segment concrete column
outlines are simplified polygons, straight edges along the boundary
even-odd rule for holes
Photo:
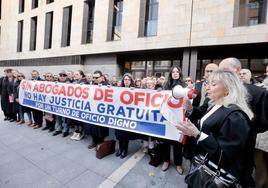
[[[197,57],[198,53],[197,49],[191,49],[190,58],[190,76],[194,81],[196,78],[197,62]]]
[[[184,76],[184,77],[188,76],[189,68],[190,51],[189,49],[185,49],[183,52],[182,67],[182,73]]]

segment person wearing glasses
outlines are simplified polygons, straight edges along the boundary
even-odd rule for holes
[[[32,123],[32,119],[31,108],[25,106],[19,105],[19,110],[20,122],[18,122],[18,125],[24,124],[25,122],[24,113],[26,113],[29,121],[27,124],[27,125],[31,125]],[[21,80],[25,79],[25,77],[23,73],[19,73],[18,75],[18,79],[20,83],[21,81]],[[19,100],[18,95],[16,101],[19,102]],[[19,92],[19,86],[18,88],[18,94]]]
[[[192,77],[189,77],[185,78],[185,83],[187,84],[187,88],[192,89],[193,89],[195,85],[194,84],[194,83],[191,78]]]
[[[71,119],[67,119],[67,123],[69,128],[71,125],[75,125],[75,130],[70,138],[70,139],[74,140],[79,141],[84,137],[84,127],[85,123],[77,120]],[[72,83],[75,84],[79,84],[83,85],[84,84],[88,84],[86,80],[86,77],[83,71],[81,70],[77,70],[79,71],[75,71],[73,75],[73,79],[74,79]]]
[[[44,117],[46,124],[44,128],[41,129],[44,130],[49,130],[50,132],[54,131],[55,127],[55,115],[51,113],[45,112],[44,113]],[[45,81],[50,82],[54,82],[54,75],[51,73],[49,72],[45,74]]]
[[[128,152],[128,148],[129,140],[133,138],[132,137],[136,136],[134,135],[136,134],[127,131],[121,130],[116,129],[115,132],[116,139],[118,140],[119,144],[119,148],[117,152],[116,153],[116,157],[120,157],[122,159],[126,157]],[[131,74],[129,73],[127,73],[123,75],[122,79],[122,83],[121,87],[125,87],[129,88],[133,87],[134,89],[134,80]]]
[[[107,137],[109,134],[109,130],[108,128],[96,125],[90,124],[89,127],[89,131],[92,138],[92,140],[91,144],[88,145],[88,149],[90,149],[94,148],[99,144],[103,142],[105,137]],[[97,70],[98,71],[95,71],[93,75],[94,85],[109,85],[109,83],[103,80],[106,78],[103,75],[101,71]]]
[[[62,133],[62,137],[67,137],[69,135],[69,131],[70,127],[68,123],[67,125],[67,120],[68,118],[58,115],[57,114],[55,118],[56,122],[55,127],[56,131],[52,134],[52,136],[56,136]],[[59,82],[62,83],[71,83],[68,81],[68,77],[66,72],[65,71],[61,71],[59,74]]]
[[[193,100],[193,106],[195,106],[197,107],[203,104],[205,100],[206,96],[206,92],[207,94],[205,87],[207,83],[207,80],[211,73],[212,73],[217,70],[218,70],[218,65],[213,63],[209,63],[211,64],[207,64],[204,71],[204,80],[195,84],[195,90],[197,91],[197,95]]]
[[[34,109],[32,109],[34,123],[31,125],[29,126],[32,127],[35,129],[41,128],[43,123],[43,111],[38,110]],[[40,78],[39,73],[37,70],[33,70],[31,73],[32,78],[31,79],[31,80],[36,81],[44,81]]]

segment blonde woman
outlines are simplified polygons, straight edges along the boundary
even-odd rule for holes
[[[185,135],[195,137],[197,146],[196,154],[202,154],[204,155],[208,153],[210,160],[217,164],[222,150],[223,153],[222,168],[234,176],[244,188],[250,187],[253,180],[251,176],[253,165],[253,159],[254,139],[250,119],[252,119],[253,115],[247,104],[246,97],[247,99],[247,92],[237,75],[229,71],[216,71],[209,77],[209,84],[207,88],[208,97],[211,99],[211,109],[201,118],[199,126],[196,126],[189,121],[181,123],[178,127]]]

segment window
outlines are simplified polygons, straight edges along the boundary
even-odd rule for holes
[[[123,0],[110,0],[109,13],[108,23],[107,40],[111,41],[112,40],[120,40],[121,38],[121,27],[122,23],[123,5]]]
[[[1,18],[2,6],[2,0],[0,0],[0,20]]]
[[[24,11],[25,4],[25,0],[19,0],[19,13],[23,13]]]
[[[53,0],[46,0],[46,4],[53,3],[55,1]]]
[[[1,25],[0,27],[0,45],[1,43]]]
[[[37,17],[32,17],[31,19],[31,23],[30,38],[30,49],[31,51],[36,50],[36,44],[37,28]]]
[[[147,36],[153,36],[157,35],[157,29],[158,11],[158,0],[147,0],[146,5],[145,22],[145,30],[144,35]]]
[[[84,2],[84,10],[83,21],[82,38],[82,44],[91,43],[92,43],[93,37],[94,18],[94,12],[95,4],[95,0],[88,0]]]
[[[72,12],[72,6],[68,6],[70,7],[65,7],[63,10],[63,16],[62,31],[62,35],[61,46],[63,47],[70,46],[71,32],[71,28]]]
[[[32,9],[34,9],[38,7],[38,0],[32,0]]]
[[[22,50],[23,35],[23,20],[22,20],[18,22],[18,27],[17,42],[17,52],[21,52]]]
[[[238,17],[236,18],[235,19],[235,26],[244,26],[249,25],[247,26],[255,25],[259,24],[266,23],[267,5],[267,0],[239,0],[237,7],[239,10],[235,12],[238,12],[238,15],[234,15]]]
[[[157,77],[164,76],[167,78],[169,74],[170,67],[173,65],[176,65],[176,62],[178,61],[178,63],[177,65],[181,66],[182,65],[180,60],[176,60],[175,59],[173,60],[153,60],[133,61],[126,61],[125,64],[124,68],[124,72],[131,72],[131,73],[135,79],[138,78],[143,78],[147,76],[153,76]]]
[[[52,46],[52,39],[53,23],[53,12],[48,12],[47,14],[46,12],[45,25],[45,29],[44,44],[44,49],[50,49]]]
[[[112,36],[112,40],[120,40],[121,38],[121,29],[122,21],[123,5],[123,0],[116,0],[114,1],[113,14],[113,21]]]
[[[157,34],[157,30],[158,12],[158,0],[141,0],[140,13],[139,32],[139,37],[150,36],[156,36]]]

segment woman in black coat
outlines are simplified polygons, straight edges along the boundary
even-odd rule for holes
[[[170,160],[170,149],[172,145],[173,147],[173,151],[174,163],[176,166],[176,170],[179,174],[183,174],[182,161],[182,145],[180,142],[169,140],[163,140],[164,146],[164,150],[163,154],[164,162],[162,166],[162,170],[165,171],[169,168]],[[165,87],[163,87],[167,90],[172,90],[176,85],[180,85],[183,87],[187,87],[187,86],[183,80],[183,77],[182,72],[180,67],[174,66],[172,67],[171,67],[167,83]]]
[[[223,169],[236,177],[243,188],[247,188],[251,186],[252,180],[251,176],[253,165],[253,160],[254,138],[250,120],[254,115],[248,107],[246,100],[246,90],[239,78],[234,73],[227,71],[217,71],[211,75],[209,84],[207,88],[208,97],[210,98],[212,102],[208,112],[201,118],[199,129],[189,120],[180,124],[178,128],[183,134],[194,137],[197,142],[196,154],[201,154],[203,155],[208,154],[210,160],[216,164],[218,164],[221,151],[222,153],[222,159],[221,163]],[[188,117],[194,119],[194,116]]]
[[[116,151],[116,156],[119,157],[119,155],[121,159],[125,158],[127,156],[129,140],[134,137],[134,133],[133,133],[126,131],[116,129],[115,132],[116,137],[119,142],[119,148],[117,152]],[[121,83],[121,87],[134,87],[134,80],[131,74],[127,73],[123,75]]]
[[[9,78],[12,77],[12,69],[5,69],[4,72],[5,72],[5,76],[3,77],[1,77],[0,82],[0,87],[1,103],[1,107],[5,117],[4,120],[10,120],[11,118],[9,113],[8,112],[9,97],[8,92]]]
[[[17,121],[18,121],[17,116],[17,115],[19,112],[19,103],[15,100],[18,94],[18,92],[19,80],[17,79],[18,71],[16,70],[12,70],[12,77],[9,78],[9,80],[8,89],[7,87],[9,97],[8,110],[9,113],[11,118],[10,122]]]

